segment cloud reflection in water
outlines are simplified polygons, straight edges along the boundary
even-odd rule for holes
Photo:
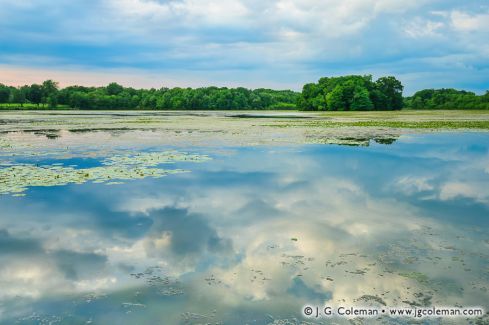
[[[284,148],[239,148],[214,157],[214,161],[191,167],[193,173],[169,176],[163,179],[143,179],[112,187],[93,184],[31,189],[25,198],[0,197],[1,216],[0,221],[0,280],[2,284],[0,320],[9,321],[30,315],[27,324],[35,317],[60,317],[67,323],[83,320],[151,323],[163,319],[171,323],[193,323],[201,321],[268,324],[275,319],[299,317],[301,306],[307,302],[362,305],[383,302],[388,305],[480,305],[489,300],[488,215],[488,138],[477,134],[466,134],[455,137],[444,134],[403,138],[392,146],[373,145],[367,148],[331,146],[300,146]]]

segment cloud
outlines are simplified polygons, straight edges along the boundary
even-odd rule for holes
[[[59,250],[54,253],[59,268],[65,275],[67,279],[74,280],[84,279],[94,277],[103,271],[107,262],[107,257],[103,255],[92,253],[83,253],[66,250]]]
[[[231,239],[221,237],[217,234],[215,229],[211,228],[205,219],[201,216],[189,213],[183,209],[168,208],[166,209],[152,211],[149,215],[155,222],[151,230],[143,240],[143,244],[146,250],[147,256],[156,256],[161,258],[165,258],[168,262],[175,259],[175,263],[197,265],[196,259],[206,254],[218,254],[224,259],[225,256],[233,252]]]
[[[258,304],[265,314],[277,306],[298,306],[311,300],[358,305],[357,298],[374,293],[390,304],[414,300],[419,292],[433,291],[433,301],[477,303],[481,293],[470,275],[483,271],[480,262],[480,244],[484,245],[483,231],[460,227],[460,215],[454,206],[463,209],[464,221],[474,212],[468,209],[467,201],[445,203],[435,196],[431,205],[423,206],[426,201],[411,200],[403,195],[415,195],[417,191],[438,193],[439,184],[462,183],[470,186],[448,186],[443,195],[448,199],[488,192],[482,187],[487,167],[487,146],[483,145],[484,135],[470,134],[458,139],[448,135],[402,138],[392,147],[373,146],[365,150],[343,147],[262,148],[233,150],[200,167],[192,173],[158,180],[146,180],[111,188],[94,184],[75,187],[46,188],[25,198],[30,204],[9,197],[2,212],[16,217],[0,219],[0,227],[8,227],[9,231],[0,231],[0,277],[6,280],[2,297],[18,301],[23,297],[41,298],[48,295],[66,303],[66,292],[75,295],[100,290],[119,299],[102,301],[103,308],[89,309],[105,313],[110,306],[120,311],[120,298],[133,297],[164,314],[161,303],[144,285],[145,281],[129,277],[129,273],[144,272],[148,267],[160,266],[162,273],[179,279],[185,292],[185,307],[203,297],[213,305],[225,306],[229,312],[243,307],[248,311]],[[419,283],[414,279],[399,274],[404,271],[415,277],[417,270],[430,279],[429,283]],[[459,265],[451,258],[464,253],[464,265]],[[451,287],[464,287],[464,292],[459,292]],[[409,262],[413,257],[420,258],[418,263]],[[476,210],[479,218],[487,211]],[[146,219],[145,228],[137,224]]]
[[[99,0],[86,2],[60,1],[1,1],[0,40],[2,47],[0,54],[4,65],[11,69],[25,69],[57,76],[68,84],[77,83],[75,74],[80,73],[81,83],[101,84],[111,77],[135,86],[187,84],[191,86],[202,85],[242,85],[252,87],[300,88],[303,83],[317,80],[320,76],[353,73],[396,74],[406,83],[408,92],[419,89],[418,84],[423,81],[435,87],[444,86],[463,87],[482,92],[488,86],[487,65],[474,70],[473,61],[486,62],[489,49],[482,40],[487,40],[489,11],[482,0],[463,5],[454,1],[442,3],[434,0],[414,1],[407,3],[382,0],[322,0],[276,0],[263,2],[254,0],[207,1],[189,0]],[[436,58],[456,57],[452,64],[442,67],[426,62],[426,57]],[[464,81],[444,76],[453,71],[454,76],[464,76]]]
[[[442,22],[438,22],[429,20],[425,20],[417,17],[415,19],[406,24],[404,31],[408,36],[412,38],[429,37],[439,36],[439,30],[443,28],[446,25]]]
[[[434,186],[430,182],[432,179],[429,177],[405,176],[403,176],[396,180],[395,183],[394,188],[399,191],[405,194],[410,195],[420,192],[430,191],[434,189]]]
[[[463,11],[455,10],[450,13],[451,24],[454,29],[458,31],[467,32],[471,32],[475,31],[479,33],[485,33],[489,32],[489,12],[485,13],[471,14]]]
[[[48,249],[46,242],[33,236],[25,238],[19,235],[13,235],[6,230],[0,228],[0,277],[2,281],[2,291],[0,295],[0,300],[15,297],[26,297],[37,298],[44,295],[48,292],[52,294],[70,291],[81,283],[100,282],[100,276],[104,274],[107,258],[103,255],[90,252],[79,252],[66,249]],[[89,289],[94,289],[93,284]]]
[[[439,196],[441,200],[453,200],[459,198],[466,198],[471,199],[477,202],[489,205],[489,192],[487,191],[487,187],[485,183],[481,183],[473,182],[469,183],[463,182],[449,182],[441,186]]]
[[[33,239],[24,239],[12,237],[8,231],[4,229],[0,229],[0,257],[8,256],[13,255],[27,256],[31,255],[32,256],[41,252],[42,248],[39,242]]]

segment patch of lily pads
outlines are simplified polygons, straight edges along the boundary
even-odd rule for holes
[[[121,184],[125,180],[143,179],[148,177],[155,178],[160,178],[172,174],[188,172],[187,170],[179,169],[169,169],[159,168],[158,165],[179,162],[203,162],[211,159],[207,156],[174,151],[165,151],[163,152],[146,152],[133,154],[112,156],[103,160],[101,166],[86,168],[76,168],[73,166],[65,166],[58,164],[43,165],[27,164],[4,164],[0,171],[0,195],[10,194],[16,196],[24,196],[26,190],[30,187],[42,186],[43,187],[58,186],[70,184],[82,184],[87,182],[102,183],[109,185]]]
[[[412,271],[408,271],[410,272],[400,272],[399,274],[400,276],[414,280],[420,283],[421,284],[425,284],[429,283],[429,278],[424,274],[420,272]]]

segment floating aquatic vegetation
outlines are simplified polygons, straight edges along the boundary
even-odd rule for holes
[[[310,322],[302,320],[300,320],[296,318],[293,318],[289,319],[275,319],[271,322],[270,322],[266,325],[309,325],[318,324],[316,323]]]
[[[107,298],[107,294],[103,293],[99,293],[93,292],[95,293],[89,293],[82,297],[83,301],[87,303],[91,303],[100,299]]]
[[[429,278],[424,274],[420,272],[413,271],[411,272],[403,272],[399,273],[400,276],[415,280],[416,281],[422,284],[426,284],[429,282]]]
[[[0,129],[13,147],[8,148],[12,155],[22,147],[34,149],[51,148],[84,144],[92,146],[139,143],[177,145],[210,145],[217,144],[246,145],[316,143],[367,146],[374,141],[381,144],[391,144],[402,134],[408,134],[440,131],[474,130],[486,132],[489,128],[489,112],[446,111],[414,112],[317,112],[297,113],[287,118],[272,112],[264,112],[257,115],[246,115],[250,118],[236,118],[232,112],[208,112],[196,114],[189,112],[179,112],[170,115],[163,112],[151,112],[150,116],[143,112],[122,112],[116,115],[109,113],[92,112],[59,114],[51,112],[25,112],[3,112],[4,123],[0,125]],[[0,149],[4,145],[0,141]],[[52,140],[46,142],[46,137]],[[34,155],[36,150],[30,150]]]
[[[465,119],[451,120],[439,120],[441,119],[427,120],[414,119],[408,120],[389,120],[378,116],[370,120],[364,120],[351,117],[351,120],[342,120],[338,119],[333,121],[325,119],[317,119],[313,121],[307,121],[302,123],[298,122],[294,123],[288,123],[288,126],[304,126],[329,128],[350,127],[368,127],[391,128],[422,129],[478,129],[483,130],[489,128],[489,121],[485,120],[469,120]]]
[[[179,161],[183,161],[200,162],[205,161],[211,159],[207,156],[190,154],[184,152],[172,151],[165,151],[163,152],[151,152],[139,153],[134,155],[128,156],[118,155],[105,159],[103,163],[105,165],[111,166],[128,165],[143,165],[146,167],[153,167],[165,163],[171,163]]]
[[[345,272],[347,273],[359,275],[363,275],[367,273],[366,272],[370,269],[366,268],[365,268],[360,270],[360,269],[352,271],[350,271],[346,270]]]
[[[6,139],[0,138],[0,148],[3,149],[7,149],[12,148],[12,143]]]
[[[70,166],[66,167],[58,164],[45,165],[21,164],[0,168],[0,194],[12,194],[16,196],[21,196],[29,187],[40,186],[44,187],[65,185],[70,184],[82,184],[89,181],[96,183],[105,183],[109,185],[121,184],[120,180],[129,180],[147,178],[147,177],[158,178],[171,174],[187,172],[181,169],[169,169],[155,168],[155,166],[166,163],[172,163],[178,161],[186,161],[197,162],[209,160],[209,156],[187,154],[174,151],[167,151],[163,152],[158,152],[140,153],[135,155],[119,156],[111,157],[102,161],[102,166],[78,169]]]
[[[417,298],[419,306],[429,306],[431,305],[432,295],[431,295],[427,293],[420,292],[414,294],[415,298]]]
[[[217,313],[216,309],[212,311],[212,312],[208,314],[204,314],[189,312],[185,312],[181,314],[181,316],[183,324],[194,324],[195,322],[199,322],[197,324],[221,324],[223,323],[215,320]]]
[[[377,296],[371,295],[364,295],[357,299],[357,301],[361,301],[369,303],[372,302],[385,306],[387,305],[383,299]]]
[[[175,288],[169,287],[171,288],[164,288],[157,291],[157,293],[163,296],[172,296],[183,295],[184,293],[183,289]]]
[[[126,303],[122,303],[122,307],[127,309],[130,308],[135,307],[146,308],[146,305],[138,303],[124,302]]]
[[[476,319],[475,320],[473,324],[478,325],[489,325],[489,314],[487,311],[486,314],[483,316]]]
[[[409,256],[405,258],[404,258],[402,262],[404,263],[402,264],[413,264],[419,259],[416,257]]]
[[[18,323],[34,323],[43,325],[60,323],[64,320],[62,316],[54,315],[42,315],[35,312],[34,311],[31,315],[24,317],[18,319]]]
[[[129,275],[139,280],[143,280],[146,282],[147,286],[154,289],[156,294],[163,296],[175,296],[182,295],[185,293],[183,289],[180,288],[180,284],[178,280],[164,275],[160,267],[156,266],[152,267],[148,267],[145,271],[137,273],[132,273]]]
[[[209,285],[217,285],[222,283],[222,281],[217,279],[216,278],[212,273],[211,275],[207,277],[204,279],[207,283]]]

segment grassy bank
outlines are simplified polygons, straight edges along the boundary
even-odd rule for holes
[[[39,104],[39,106],[35,104],[29,103],[20,104],[12,103],[4,103],[0,104],[0,110],[71,110],[73,109],[66,105],[59,105],[55,108],[50,107],[46,104]]]

